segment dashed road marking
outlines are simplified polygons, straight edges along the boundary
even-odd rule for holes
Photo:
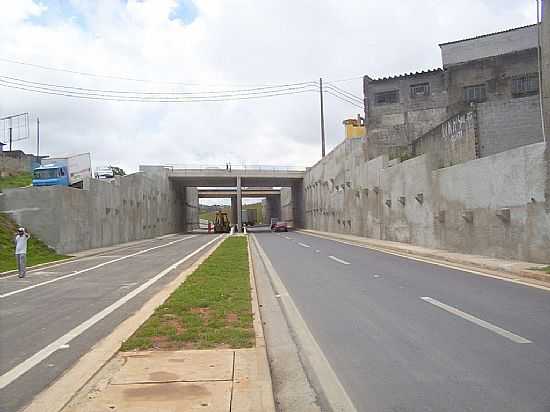
[[[331,259],[342,264],[346,265],[350,265],[352,263],[343,260],[331,255],[332,256],[327,256]]]
[[[460,317],[489,330],[497,334],[507,338],[515,343],[519,343],[523,344],[528,343],[533,343],[527,339],[513,333],[476,317],[451,306],[430,297],[421,297],[421,299],[429,303]]]
[[[298,242],[298,246],[299,245],[306,248],[310,248],[311,246],[308,245],[300,242]]]

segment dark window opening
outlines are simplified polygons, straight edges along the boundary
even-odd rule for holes
[[[383,92],[377,93],[375,95],[375,104],[389,104],[398,103],[399,101],[399,90],[394,90],[392,91]]]
[[[522,76],[519,76],[512,79],[512,97],[519,97],[537,94],[539,90],[539,81],[537,73],[533,73]]]
[[[482,102],[486,100],[486,85],[481,85],[469,86],[464,88],[464,99],[466,103],[475,102]]]
[[[410,92],[411,98],[421,97],[430,95],[430,84],[428,83],[423,83],[421,84],[411,85],[410,88]]]

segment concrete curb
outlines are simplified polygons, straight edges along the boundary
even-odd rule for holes
[[[213,253],[226,237],[222,237],[210,247],[187,269],[183,271],[173,280],[149,300],[135,313],[120,324],[107,336],[97,343],[55,382],[37,396],[33,400],[22,412],[60,412],[78,393],[117,353],[122,342],[132,335],[153,313],[155,309],[165,301],[175,289]]]
[[[302,229],[297,232],[328,239],[352,243],[357,245],[379,251],[403,255],[404,257],[421,258],[429,262],[437,264],[450,264],[455,266],[459,269],[484,272],[489,275],[496,277],[513,280],[519,283],[547,287],[550,282],[550,275],[542,272],[525,269],[519,269],[515,268],[511,265],[496,265],[481,259],[487,260],[494,259],[483,256],[471,255],[471,259],[465,258],[461,258],[458,254],[444,250],[424,251],[420,249],[429,249],[422,247],[416,247],[412,245],[386,241],[374,241],[368,238],[364,238],[353,235],[346,235],[335,233]],[[517,265],[536,267],[541,267],[546,265],[524,262],[518,262]],[[519,278],[524,279],[523,283]]]
[[[275,412],[275,405],[271,375],[266,346],[262,321],[258,300],[258,294],[256,286],[254,267],[252,257],[250,237],[247,236],[247,243],[249,266],[251,289],[251,301],[253,317],[253,322],[256,338],[256,347],[258,363],[258,373],[260,382],[256,384],[260,387],[260,401],[259,410],[269,412]]]

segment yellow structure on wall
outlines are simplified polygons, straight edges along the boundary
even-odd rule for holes
[[[364,123],[364,119],[358,114],[357,118],[349,119],[344,120],[343,123],[345,127],[345,135],[346,139],[361,138],[366,136],[366,127]]]

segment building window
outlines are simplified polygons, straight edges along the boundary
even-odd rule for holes
[[[481,85],[469,86],[464,88],[464,99],[466,103],[475,102],[482,102],[486,100],[486,85]]]
[[[375,96],[375,102],[377,105],[388,104],[398,103],[399,101],[399,90],[395,90],[391,91],[376,93]]]
[[[410,85],[410,92],[411,98],[422,97],[431,95],[430,94],[430,84],[428,83],[424,83],[420,84]]]
[[[518,97],[530,95],[537,94],[539,90],[539,81],[537,73],[533,73],[522,76],[512,78],[512,97]]]

